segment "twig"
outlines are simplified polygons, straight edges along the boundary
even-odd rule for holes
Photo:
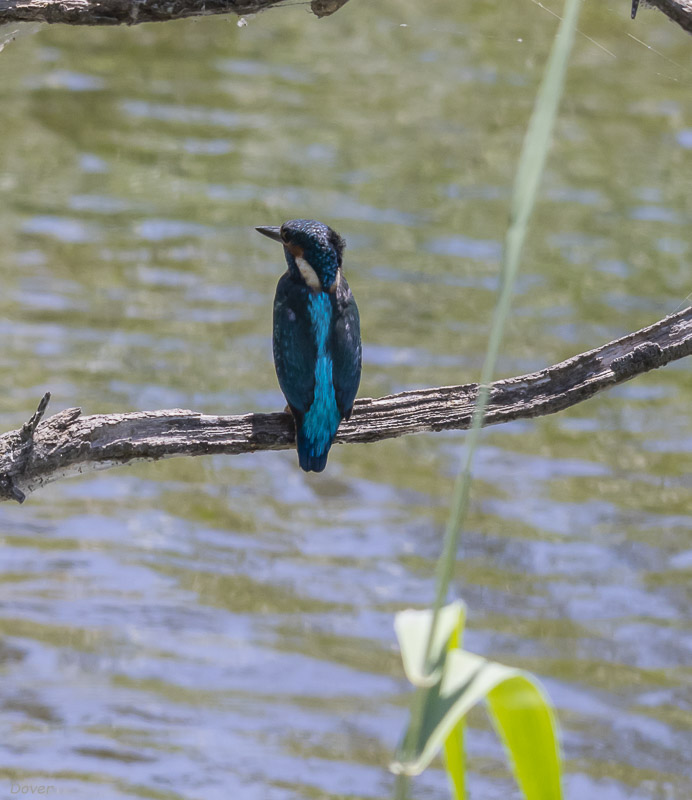
[[[13,499],[22,504],[27,496],[16,486],[16,480],[23,474],[22,465],[26,465],[33,443],[34,434],[44,414],[51,396],[49,392],[46,392],[39,403],[36,411],[20,430],[6,434],[11,448],[10,458],[14,460],[19,468],[14,475],[7,473],[0,475],[0,493],[7,495],[6,499]]]
[[[50,392],[46,392],[39,403],[36,411],[28,421],[24,424],[19,432],[20,439],[25,442],[33,438],[34,433],[44,414],[50,400],[51,396]]]
[[[40,422],[49,398],[46,394],[34,416],[22,428],[0,436],[0,500],[23,500],[25,495],[50,482],[89,471],[127,464],[133,461],[214,454],[234,454],[291,448],[294,441],[294,426],[288,413],[250,414],[239,416],[213,416],[180,409],[116,414],[82,416],[80,408],[70,408]],[[687,308],[641,330],[536,373],[494,382],[490,388],[490,398],[483,425],[488,425],[551,414],[581,402],[610,387],[692,353],[692,308]],[[408,391],[379,399],[357,399],[352,417],[339,428],[337,443],[372,442],[419,432],[469,428],[479,385],[475,384]]]

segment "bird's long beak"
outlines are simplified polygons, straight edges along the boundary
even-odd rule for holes
[[[259,226],[254,229],[264,235],[274,240],[283,244],[280,233],[280,227],[274,226]]]

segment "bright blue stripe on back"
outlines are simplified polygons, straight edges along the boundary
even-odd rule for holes
[[[341,420],[341,416],[337,406],[333,383],[333,361],[327,349],[328,338],[332,314],[332,308],[329,296],[322,292],[310,295],[308,305],[312,330],[317,344],[317,357],[315,369],[315,385],[313,402],[303,419],[302,431],[309,444],[308,455],[320,456],[328,450]]]

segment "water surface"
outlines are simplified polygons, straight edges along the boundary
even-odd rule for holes
[[[359,301],[364,335],[363,397],[477,379],[494,299],[513,171],[556,20],[537,4],[354,2],[320,22],[299,6],[262,14],[242,29],[223,17],[120,29],[43,28],[12,43],[0,55],[3,143],[0,153],[0,331],[0,426],[6,431],[26,421],[44,390],[53,392],[52,409],[79,405],[88,413],[179,407],[221,414],[283,408],[271,360],[271,301],[282,267],[279,251],[252,228],[294,217],[324,218],[347,238],[347,277]],[[19,506],[1,505],[0,794],[12,797],[13,786],[53,786],[69,798],[185,800],[387,797],[393,785],[386,767],[406,719],[408,696],[392,632],[395,611],[432,603],[434,565],[465,436],[449,432],[334,448],[326,474],[305,476],[291,451],[179,460],[120,469],[53,484]],[[553,417],[489,429],[477,457],[472,514],[460,547],[454,592],[469,604],[468,649],[539,674],[553,697],[563,728],[568,799],[687,800],[692,794],[692,597],[690,364],[681,361]],[[537,369],[651,323],[683,304],[689,292],[692,153],[689,38],[661,16],[645,9],[632,24],[623,8],[587,3],[499,368],[502,377]],[[481,712],[471,717],[472,798],[516,797],[498,744]],[[416,784],[416,798],[447,798],[444,774],[436,767]]]

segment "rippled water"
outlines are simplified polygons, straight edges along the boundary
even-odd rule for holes
[[[242,29],[222,17],[121,30],[44,28],[11,44],[0,55],[3,137],[1,152],[0,427],[8,430],[26,421],[44,390],[53,392],[53,410],[79,404],[88,413],[171,407],[231,414],[283,408],[271,361],[270,305],[281,267],[280,252],[252,228],[298,216],[323,218],[347,237],[347,274],[361,307],[364,336],[363,396],[477,379],[494,298],[513,169],[556,20],[535,3],[353,2],[333,17],[318,22],[300,6],[266,13]],[[336,447],[323,476],[303,475],[292,452],[179,460],[110,471],[47,487],[21,506],[1,505],[0,794],[12,797],[16,786],[53,786],[69,798],[228,799],[381,798],[392,792],[387,764],[405,721],[408,698],[391,627],[396,610],[432,602],[433,570],[464,434],[430,434],[371,445]],[[690,363],[679,362],[556,416],[488,430],[477,463],[472,516],[460,548],[455,591],[469,603],[468,649],[540,674],[563,724],[567,798],[675,800],[692,797],[692,555]],[[501,362],[503,376],[534,370],[657,320],[683,303],[689,291],[692,152],[689,37],[647,9],[631,24],[624,3],[585,5],[569,81]],[[480,712],[471,717],[472,797],[515,797],[498,744]],[[415,784],[417,798],[447,797],[444,775],[436,768]]]

